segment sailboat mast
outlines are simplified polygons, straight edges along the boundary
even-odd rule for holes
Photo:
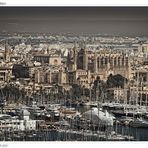
[[[148,100],[147,96],[148,92],[146,92],[146,107],[147,105],[147,100],[148,102],[147,98]]]
[[[139,72],[138,70],[137,77],[137,92],[136,101],[136,105],[138,105],[139,92],[138,87],[139,89],[138,85],[139,87]]]
[[[99,131],[100,127],[99,114],[100,107],[99,100],[99,81],[97,84],[96,97],[97,104],[98,112],[98,135],[97,135],[99,139]]]
[[[143,78],[141,76],[141,87],[140,91],[141,89],[140,94],[140,107],[142,104],[142,92],[143,82]]]
[[[88,97],[90,97],[90,101],[92,101],[92,95],[91,88],[91,84],[90,82],[89,92],[90,96]]]

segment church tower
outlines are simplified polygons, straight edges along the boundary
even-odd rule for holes
[[[84,47],[83,60],[83,68],[84,70],[88,70],[88,55],[86,47]]]
[[[5,62],[9,62],[10,60],[10,48],[8,44],[6,42],[5,46],[4,59]]]
[[[77,69],[77,50],[76,46],[74,46],[73,51],[73,71],[76,71]]]
[[[77,69],[88,70],[88,56],[87,49],[84,47],[85,48],[81,48],[77,55]]]

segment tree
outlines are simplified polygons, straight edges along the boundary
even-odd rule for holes
[[[90,95],[90,90],[88,88],[84,88],[84,95],[87,97],[91,96]]]
[[[95,81],[94,82],[93,89],[96,91],[97,88],[100,81],[101,81],[99,76],[97,76]]]
[[[109,76],[106,83],[107,83],[107,87],[109,88],[118,87],[124,88],[124,84],[128,82],[128,80],[124,77],[121,75],[120,74],[114,75],[110,74],[112,75],[109,75]]]
[[[82,89],[80,85],[76,84],[72,84],[72,91],[73,95],[72,95],[76,100],[76,98],[80,98],[82,93]]]

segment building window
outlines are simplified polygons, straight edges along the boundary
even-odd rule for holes
[[[57,65],[58,64],[58,60],[56,58],[54,61],[54,65]]]
[[[106,56],[105,60],[105,64],[106,66],[108,62],[108,58]]]
[[[101,66],[104,66],[104,58],[102,56],[101,61]]]
[[[114,58],[114,66],[116,66],[117,62],[116,63],[116,58]]]
[[[120,66],[120,57],[118,57],[118,66]]]

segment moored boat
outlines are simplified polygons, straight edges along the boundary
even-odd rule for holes
[[[144,119],[140,118],[136,118],[136,119],[130,122],[129,125],[133,127],[142,128],[148,128],[148,121]]]

